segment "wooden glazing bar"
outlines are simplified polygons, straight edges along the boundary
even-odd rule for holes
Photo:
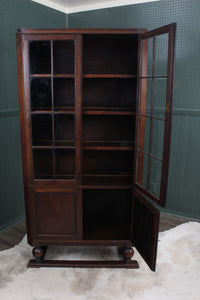
[[[152,77],[153,77],[152,80],[151,98],[151,110],[150,117],[151,115],[150,122],[150,139],[149,144],[148,159],[148,163],[147,180],[147,187],[146,185],[147,191],[149,190],[150,182],[150,178],[151,160],[150,155],[152,147],[153,131],[153,121],[152,117],[154,113],[154,97],[155,85],[155,81],[153,76],[155,75],[155,71],[156,55],[156,39],[154,35],[153,40],[153,60]]]
[[[44,114],[52,114],[52,111],[50,110],[35,110],[37,111],[33,111],[32,110],[31,115]]]
[[[53,74],[53,77],[56,78],[74,78],[75,77],[74,74]]]
[[[54,124],[54,89],[53,74],[54,70],[53,72],[53,42],[51,39],[51,92],[52,108],[52,139],[53,153],[52,151],[53,158],[52,156],[53,162],[53,176],[54,180],[56,178],[55,161],[55,141]]]
[[[66,111],[62,110],[57,110],[55,111],[54,109],[54,115],[59,114],[75,114],[75,111],[73,110],[64,110]]]
[[[145,116],[146,110],[146,98],[147,86],[146,81],[142,80],[142,82],[140,79],[141,75],[145,77],[147,73],[147,69],[148,47],[148,41],[146,40],[140,40],[139,38],[138,49],[138,67],[137,92],[136,123],[135,136],[137,137],[136,144],[135,153],[134,166],[133,185],[137,182],[142,185],[143,171],[143,162],[144,158],[142,153],[140,159],[138,158],[137,147],[139,146],[140,149],[144,149],[145,127],[145,117],[143,118],[139,118],[139,114]]]
[[[76,147],[74,146],[32,146],[32,149],[54,149],[52,148],[57,149],[76,149]]]
[[[76,139],[76,175],[77,181],[80,185],[81,181],[81,177],[82,171],[81,172],[82,166],[82,141],[81,143],[82,135],[82,36],[78,34],[75,40],[75,92],[75,112],[76,110],[75,119]]]
[[[162,174],[163,180],[161,180],[161,185],[160,194],[161,204],[165,206],[167,192],[168,176],[169,169],[170,149],[171,137],[172,115],[173,103],[174,89],[174,85],[175,63],[175,48],[176,28],[176,24],[172,24],[170,27],[169,31],[168,48],[168,61],[167,72],[168,76],[167,83],[166,106],[165,119],[166,119],[165,126],[164,143],[163,150],[163,155]]]
[[[150,154],[150,157],[155,159],[159,161],[161,161],[163,160],[154,155]],[[139,148],[137,148],[138,152],[140,152],[148,156],[148,152],[146,152],[142,150]]]
[[[49,78],[53,75],[51,74],[30,74],[29,77],[32,78],[36,78],[34,77],[39,78],[45,78],[48,77],[46,78],[50,77]]]
[[[167,76],[161,75],[153,75],[155,76],[151,75],[153,76],[150,75],[148,76],[140,76],[141,79],[150,79],[148,78],[152,79],[150,78],[163,79],[167,79]]]
[[[138,114],[138,116],[145,117],[146,118],[150,118],[154,120],[157,120],[165,122],[165,119],[160,118],[152,116],[151,114],[149,115],[142,114]]]
[[[172,26],[176,26],[176,24],[174,23],[172,24],[171,24],[161,27],[163,28],[158,28],[154,30],[147,32],[143,34],[141,34],[139,38],[142,39],[147,39],[151,37],[155,37],[157,35],[166,34],[164,33],[169,33],[170,29],[171,31]]]

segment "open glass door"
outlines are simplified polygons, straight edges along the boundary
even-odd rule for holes
[[[136,118],[136,138],[137,136],[135,151],[135,188],[140,191],[160,205],[164,206],[166,201],[170,147],[171,125],[173,89],[175,50],[175,38],[176,24],[171,24],[164,27],[142,34],[139,38],[139,56],[138,79],[138,87],[137,102],[138,104]]]
[[[152,270],[155,270],[159,220],[159,211],[145,199],[144,195],[160,205],[164,207],[166,200],[170,147],[171,125],[172,110],[173,90],[175,51],[175,42],[176,24],[172,24],[144,33],[139,36],[139,53],[137,103],[136,122],[136,142],[135,149],[134,184],[135,188],[134,197],[133,228],[133,242],[137,249],[146,261]]]

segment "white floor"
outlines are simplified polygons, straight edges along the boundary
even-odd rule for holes
[[[151,272],[137,252],[133,258],[138,260],[140,266],[139,270],[114,269],[83,269],[51,268],[27,269],[26,265],[31,256],[32,249],[26,244],[26,238],[17,246],[11,249],[0,252],[0,299],[11,300],[81,300],[130,300],[193,300],[200,300],[200,223],[192,222],[180,225],[166,232],[160,233],[157,264],[157,268],[156,272]],[[88,259],[92,258],[104,259],[117,256],[114,248],[103,249],[101,253],[95,248],[84,248],[84,250],[77,247],[72,249],[68,248],[53,248],[50,252],[48,256],[63,259]]]

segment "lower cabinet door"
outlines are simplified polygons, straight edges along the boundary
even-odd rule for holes
[[[31,228],[33,240],[38,241],[51,242],[60,242],[75,239],[81,239],[82,224],[81,219],[81,192],[74,189],[63,190],[59,189],[33,189],[31,195],[31,212],[30,216],[31,220]]]

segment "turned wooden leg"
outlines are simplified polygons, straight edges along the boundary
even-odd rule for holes
[[[126,263],[130,263],[131,259],[134,254],[134,250],[130,247],[131,248],[124,248],[122,249],[123,253],[122,252],[124,259],[124,260]]]
[[[34,258],[35,256],[35,261],[38,262],[42,262],[44,258],[47,248],[48,247],[44,246],[42,247],[34,247],[32,251]]]

